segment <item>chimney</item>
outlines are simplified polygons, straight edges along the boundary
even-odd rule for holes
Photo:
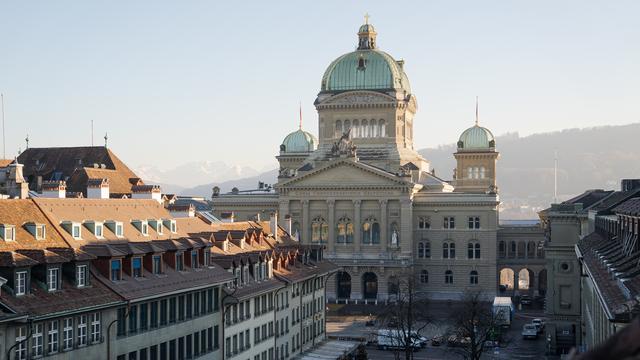
[[[103,178],[101,179],[89,179],[87,182],[87,198],[94,199],[109,199],[109,193],[110,195],[108,179]]]
[[[163,203],[161,189],[159,185],[134,185],[131,187],[132,195],[132,199],[152,199],[158,201],[159,203]]]
[[[66,181],[44,181],[42,187],[42,197],[49,198],[66,198]]]
[[[222,212],[220,216],[220,220],[223,222],[228,223],[233,223],[234,221],[234,213],[232,212]]]
[[[6,182],[7,192],[10,197],[24,199],[28,197],[28,184],[25,180],[23,176],[23,164],[18,164],[17,159],[8,166],[9,170],[9,175]]]
[[[291,215],[287,214],[284,219],[284,225],[286,230],[288,234],[292,237],[295,235],[293,234],[292,233],[292,219]]]
[[[271,231],[273,235],[276,240],[279,240],[278,231],[277,212],[272,212],[270,215],[270,219],[269,223]]]
[[[193,204],[183,205],[178,205],[172,204],[167,206],[167,209],[174,218],[184,218],[188,217],[190,218],[195,217],[195,207]]]

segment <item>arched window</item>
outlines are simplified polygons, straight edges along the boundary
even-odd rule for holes
[[[378,136],[381,137],[386,137],[386,125],[385,120],[380,119],[378,123]]]
[[[468,179],[472,179],[473,177],[473,169],[472,167],[468,167],[467,170],[467,177]]]
[[[446,258],[454,259],[455,257],[455,243],[453,242],[444,242],[443,245],[443,258],[448,259]]]
[[[479,259],[480,257],[480,244],[477,242],[470,242],[468,245],[468,259]]]
[[[351,124],[350,120],[345,120],[344,123],[344,133],[346,133],[351,128]]]
[[[516,256],[517,251],[516,248],[516,243],[515,241],[511,241],[510,244],[510,252],[509,257],[511,258],[515,258]]]
[[[428,271],[426,270],[421,270],[420,277],[420,282],[424,284],[424,283],[428,283]]]
[[[362,241],[365,244],[379,244],[380,240],[380,226],[375,218],[370,217],[366,219],[362,225],[363,236]]]
[[[531,241],[530,240],[527,244],[527,257],[530,258],[535,258],[536,248],[535,242]]]
[[[312,242],[318,242],[322,243],[327,241],[328,237],[328,224],[322,217],[318,216],[312,222]]]
[[[486,167],[482,166],[480,168],[480,178],[483,179],[484,179],[486,175],[485,172],[485,168]]]
[[[358,120],[354,120],[353,122],[352,129],[352,137],[355,138],[360,137],[359,131],[360,131],[359,125],[359,121]]]
[[[363,138],[369,137],[369,132],[368,121],[366,120],[362,120],[361,125],[361,137],[365,137]]]
[[[295,221],[292,225],[292,233],[291,235],[299,241],[300,239],[300,226],[299,222]]]
[[[445,284],[453,284],[453,272],[451,270],[447,270],[446,272],[445,270]]]
[[[478,284],[478,272],[474,270],[470,272],[470,284]]]
[[[338,138],[342,136],[343,132],[342,124],[341,120],[337,120],[335,126],[335,137],[339,137]]]
[[[338,220],[337,227],[337,232],[336,243],[353,243],[353,224],[348,217],[343,217]]]
[[[418,245],[418,257],[420,258],[424,258],[424,244],[423,242],[419,242]]]
[[[517,245],[517,257],[520,258],[525,258],[526,250],[526,245],[524,241],[519,241]]]
[[[474,169],[474,178],[477,179],[479,178],[479,169],[480,168],[476,167]]]
[[[400,242],[399,236],[400,234],[399,229],[397,223],[393,222],[395,223],[392,223],[390,229],[391,229],[390,234],[390,242],[389,242],[391,246],[399,246],[399,240]]]
[[[501,258],[505,258],[506,256],[506,245],[504,241],[500,241],[499,244],[498,248],[499,252],[499,257]]]
[[[370,137],[377,137],[377,124],[376,120],[370,120]]]

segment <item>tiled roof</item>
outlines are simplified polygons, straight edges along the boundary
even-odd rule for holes
[[[30,249],[23,249],[21,250],[17,250],[18,253],[34,260],[41,264],[59,264],[68,262],[72,259],[59,255],[58,253],[43,249],[34,250]]]
[[[620,214],[632,216],[640,216],[640,197],[636,197],[628,200],[614,208],[613,211]]]
[[[55,227],[41,211],[32,199],[2,199],[0,202],[0,224],[7,224],[15,226],[15,241],[0,241],[0,251],[8,251],[20,249],[45,249],[51,247],[66,247],[68,246],[61,235],[56,231]],[[30,233],[24,225],[30,222],[45,225],[45,230],[46,234],[44,239],[38,240]]]
[[[68,186],[70,191],[85,191],[87,178],[108,178],[114,192],[130,193],[130,186],[129,179],[138,178],[111,150],[101,146],[93,147],[62,147],[40,148],[30,148],[21,153],[18,157],[18,161],[24,165],[23,171],[25,177],[35,179],[36,176],[42,176],[43,180],[68,180]],[[35,181],[31,181],[30,188],[34,189]],[[93,164],[99,165],[96,169]]]
[[[328,274],[339,270],[340,268],[331,262],[325,261],[316,263],[311,261],[309,264],[302,264],[298,263],[288,269],[281,268],[274,271],[276,276],[288,282],[295,282],[314,277],[314,276]]]
[[[69,311],[82,311],[82,308],[93,307],[103,305],[116,304],[122,300],[114,293],[110,291],[102,284],[94,279],[92,279],[90,287],[78,288],[63,279],[62,285],[62,289],[54,292],[49,292],[37,285],[32,284],[29,294],[17,297],[3,291],[0,297],[0,302],[17,313],[24,313],[34,316],[40,316],[54,314]]]
[[[590,210],[603,211],[610,210],[611,208],[616,206],[621,203],[630,198],[640,196],[640,188],[635,189],[627,191],[616,191],[611,194],[592,206]]]
[[[0,267],[17,267],[30,266],[37,265],[39,262],[19,253],[14,251],[0,251]]]
[[[15,161],[12,159],[0,159],[0,168],[3,168],[8,166]]]

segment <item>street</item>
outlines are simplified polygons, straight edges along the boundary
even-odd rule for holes
[[[527,308],[516,312],[511,326],[503,337],[504,341],[498,349],[486,349],[482,356],[483,359],[532,359],[553,358],[545,356],[545,345],[544,334],[540,334],[537,339],[523,339],[521,333],[523,325],[530,322],[534,318],[544,318],[543,310]],[[347,339],[365,339],[369,342],[375,341],[378,327],[374,326],[366,327],[366,322],[369,316],[329,316],[327,324],[327,334],[331,337]],[[450,313],[455,312],[456,305],[447,303],[435,303],[430,305],[430,313],[435,314],[431,322],[419,333],[430,340],[433,336],[448,334],[451,330],[448,319]],[[427,346],[414,354],[414,359],[464,359],[464,355],[461,349],[447,346],[446,343],[439,346],[432,346],[430,342]],[[387,350],[378,350],[376,344],[369,344],[366,349],[370,359],[404,359],[404,354],[399,354],[395,351]]]

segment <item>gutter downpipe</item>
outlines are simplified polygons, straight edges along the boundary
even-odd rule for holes
[[[17,342],[8,349],[6,355],[6,359],[9,360],[11,359],[11,352],[17,345],[28,342],[32,336],[33,334],[32,328],[33,320],[28,318],[27,323],[28,334],[25,339],[19,342]],[[29,358],[29,351],[27,347],[27,358]]]
[[[110,360],[111,358],[111,328],[115,323],[119,321],[118,319],[118,315],[117,314],[118,310],[116,308],[116,319],[112,321],[111,322],[108,326],[107,329],[107,359]],[[126,308],[126,312],[124,318],[125,320],[129,318],[131,306],[131,302],[129,299],[127,302]]]
[[[277,348],[277,341],[278,333],[276,332],[274,332],[274,356]],[[274,307],[274,312],[273,316],[274,320],[274,329],[275,331],[275,326],[277,319],[277,307]],[[277,289],[274,295],[275,299],[274,300],[274,304],[277,300],[278,292],[282,290],[287,288],[286,284],[285,287],[283,287],[279,289]]]

